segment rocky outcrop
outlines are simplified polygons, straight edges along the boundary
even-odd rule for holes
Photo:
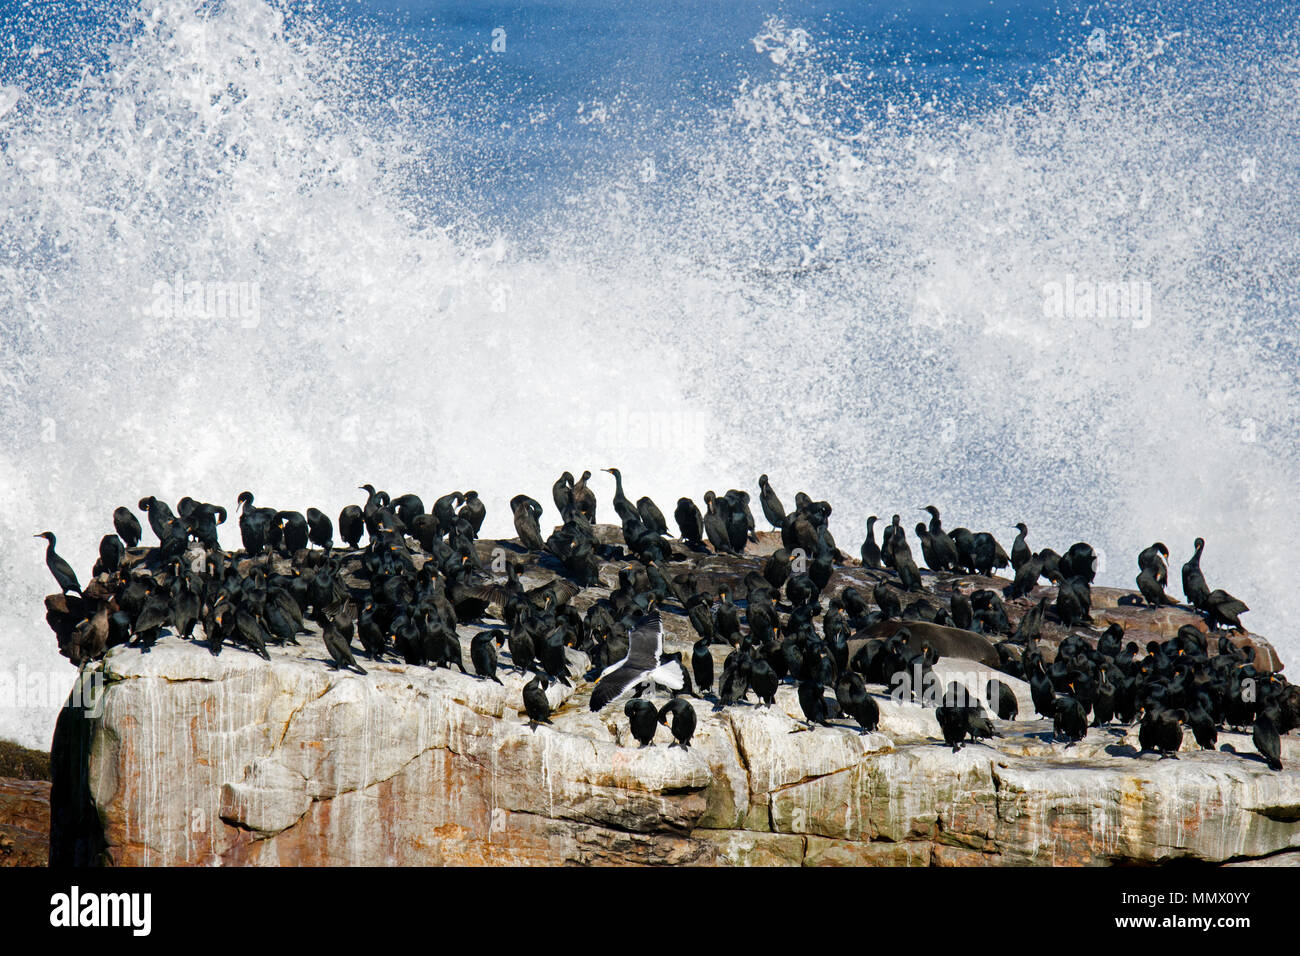
[[[707,702],[694,702],[701,723],[689,751],[673,746],[665,728],[652,747],[637,748],[619,706],[592,715],[583,694],[552,684],[553,726],[529,727],[521,712],[521,678],[503,670],[504,687],[453,671],[375,664],[367,677],[328,670],[318,644],[275,651],[273,664],[231,649],[218,657],[169,636],[148,653],[116,647],[103,662],[102,714],[85,721],[88,796],[101,832],[56,831],[55,857],[126,865],[227,864],[799,864],[912,865],[1153,863],[1179,859],[1234,862],[1300,849],[1300,771],[1269,772],[1245,735],[1222,735],[1220,752],[1186,752],[1177,760],[1137,755],[1136,731],[1094,730],[1074,748],[1052,743],[1046,721],[999,724],[1004,737],[954,753],[940,743],[933,712],[881,696],[882,724],[876,733],[860,734],[849,726],[808,728],[791,688],[782,687],[775,707],[739,706],[715,713]],[[982,668],[951,658],[939,664],[941,678],[984,679]],[[1300,760],[1300,742],[1287,738],[1283,758],[1289,767]],[[1004,676],[1030,711],[1025,685]]]
[[[1300,770],[1268,771],[1247,735],[1221,734],[1218,752],[1198,752],[1190,735],[1179,760],[1139,754],[1135,728],[1094,729],[1074,747],[1052,742],[1048,721],[998,722],[999,738],[954,752],[944,745],[932,710],[877,695],[883,718],[877,732],[861,734],[848,722],[812,728],[803,719],[793,687],[783,686],[770,710],[748,703],[715,711],[710,702],[694,700],[699,726],[690,749],[675,747],[665,727],[651,747],[636,747],[620,705],[590,713],[590,682],[550,686],[554,725],[530,727],[522,713],[522,681],[502,652],[501,686],[455,670],[366,662],[367,676],[332,670],[318,635],[272,651],[270,663],[232,646],[215,658],[204,648],[166,634],[149,652],[121,645],[83,669],[76,693],[91,709],[65,708],[54,737],[51,860],[56,863],[125,865],[322,864],[1072,865],[1200,860],[1218,863],[1290,860],[1300,849]],[[1183,624],[1205,625],[1186,609],[1139,609],[1127,593],[1096,588],[1092,616],[1099,627],[1119,616],[1132,640],[1167,639]],[[767,537],[753,555],[697,557],[690,566],[702,589],[736,585],[774,545]],[[943,684],[958,679],[978,693],[995,673],[1016,691],[1022,716],[1034,714],[1026,684],[972,660],[948,656],[934,668]],[[664,612],[666,650],[688,651],[695,634],[671,604]],[[1002,586],[1005,580],[926,577],[930,596],[942,600],[955,587]],[[874,575],[852,566],[836,568],[832,591],[851,583],[870,591]],[[1066,632],[1050,620],[1044,627],[1045,657]],[[1282,741],[1286,767],[1300,766],[1300,740]],[[1014,623],[1046,588],[1006,607]],[[553,575],[530,563],[524,584],[541,584]],[[1232,638],[1271,656],[1269,644],[1251,634]],[[608,591],[589,587],[573,601],[581,609]],[[477,626],[460,628],[466,658]],[[575,675],[586,671],[586,657],[570,650]],[[602,570],[605,585],[615,584],[617,565]],[[481,542],[485,565],[496,542]],[[713,648],[719,666],[730,647]]]

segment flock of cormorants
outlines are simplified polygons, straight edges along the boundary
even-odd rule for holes
[[[529,724],[550,723],[549,682],[570,684],[568,647],[588,655],[592,711],[622,699],[633,737],[648,746],[659,724],[668,724],[676,745],[689,747],[697,714],[682,695],[709,697],[718,709],[756,699],[770,707],[782,682],[793,682],[808,725],[851,719],[864,732],[875,729],[881,715],[868,685],[932,705],[948,746],[998,736],[994,717],[957,682],[929,697],[939,656],[976,657],[963,647],[992,648],[999,670],[1028,681],[1035,711],[1053,722],[1053,740],[1080,741],[1092,727],[1139,722],[1141,749],[1170,757],[1182,747],[1185,725],[1202,748],[1214,749],[1220,728],[1253,728],[1255,747],[1271,769],[1281,769],[1280,736],[1300,725],[1300,691],[1220,632],[1221,627],[1239,630],[1246,605],[1223,590],[1210,590],[1200,569],[1203,539],[1182,569],[1183,592],[1210,632],[1187,624],[1174,637],[1138,648],[1114,622],[1099,635],[1089,627],[1096,554],[1082,541],[1062,553],[1032,550],[1021,522],[1009,556],[991,533],[944,528],[937,507],[914,529],[926,568],[936,575],[927,590],[898,514],[875,540],[876,516],[869,517],[860,562],[876,582],[868,594],[851,584],[829,588],[836,568],[850,563],[829,532],[830,504],[799,493],[788,513],[765,474],[758,481],[762,517],[780,534],[781,547],[749,566],[709,564],[710,555],[742,556],[757,537],[749,492],[705,493],[703,513],[690,497],[679,498],[673,513],[680,537],[672,538],[664,514],[649,497],[628,499],[619,469],[609,467],[623,544],[600,540],[591,472],[561,474],[551,491],[562,524],[543,537],[543,505],[522,493],[509,502],[522,556],[485,570],[476,543],[487,509],[474,490],[439,497],[429,512],[416,494],[393,497],[367,483],[365,503],[344,507],[336,525],[315,507],[299,512],[257,506],[248,490],[236,498],[242,550],[225,551],[217,537],[227,509],[183,497],[175,511],[152,495],[137,502],[159,544],[142,548],[143,526],[130,508],[118,507],[85,589],[47,531],[46,562],[61,591],[46,599],[47,617],[64,655],[79,664],[129,642],[148,652],[164,629],[196,641],[196,625],[212,655],[233,646],[270,660],[270,645],[296,644],[314,622],[334,668],[366,673],[353,654],[354,637],[370,662],[395,656],[408,664],[465,669],[457,626],[478,623],[468,655],[476,677],[498,681],[498,649],[508,644],[512,668],[533,676],[522,691]],[[1151,608],[1178,603],[1166,594],[1168,548],[1159,541],[1138,554],[1138,590]],[[684,614],[698,637],[688,661],[663,649],[662,613]],[[1018,718],[1016,696],[1003,681],[990,680],[985,699],[1000,721]],[[964,577],[1011,566],[1011,585],[963,590]],[[1006,604],[1028,598],[1043,578],[1056,586],[1055,597],[1041,596],[1013,625]],[[519,576],[528,561],[555,576],[545,585],[525,589]],[[1051,655],[1041,632],[1051,619],[1069,632]],[[617,585],[607,589],[598,576],[603,563],[619,564]],[[642,695],[656,686],[672,695],[659,709]],[[602,589],[581,613],[573,602],[588,587]],[[717,675],[710,647],[732,647]]]

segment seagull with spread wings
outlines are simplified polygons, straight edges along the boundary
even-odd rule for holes
[[[679,692],[685,685],[685,676],[680,660],[661,661],[663,646],[662,622],[658,610],[642,617],[628,634],[628,655],[603,671],[592,693],[590,707],[592,711],[599,711],[610,703],[630,694],[638,697],[648,686],[655,685]]]

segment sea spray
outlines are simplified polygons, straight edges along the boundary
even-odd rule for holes
[[[656,144],[652,175],[618,104],[583,113],[592,158],[579,181],[504,221],[476,206],[477,170],[461,156],[481,135],[485,90],[453,55],[388,56],[401,43],[260,0],[204,4],[162,0],[68,34],[85,55],[42,79],[43,55],[8,56],[0,84],[0,333],[0,594],[0,656],[36,668],[60,665],[39,602],[51,585],[30,534],[50,526],[79,573],[88,570],[113,508],[148,494],[225,502],[247,487],[270,505],[337,513],[364,481],[426,497],[474,487],[489,505],[485,534],[512,534],[505,502],[522,490],[541,500],[560,471],[591,468],[605,518],[613,485],[597,468],[621,467],[631,495],[668,503],[770,478],[788,504],[799,489],[835,504],[831,526],[843,551],[855,554],[866,516],[939,504],[946,522],[1009,537],[1023,519],[1035,549],[1085,539],[1110,557],[1099,583],[1131,586],[1137,550],[1163,539],[1176,567],[1204,535],[1206,576],[1253,607],[1246,620],[1294,663],[1298,646],[1283,617],[1300,492],[1296,455],[1300,106],[1287,82],[1299,64],[1295,34],[1242,28],[1227,44],[1155,22],[1067,25],[1071,50],[1032,87],[991,106],[906,92],[869,38],[827,36],[814,21],[755,20],[749,75],[678,117]],[[1043,309],[1044,289],[1072,278],[1095,285],[1148,283],[1152,320]],[[0,731],[38,746],[47,742],[53,709],[31,708]],[[154,315],[155,289],[202,286],[204,308]],[[256,290],[256,317],[207,305],[207,288]],[[221,530],[227,548],[239,544],[233,520]],[[427,96],[399,89],[418,74]]]

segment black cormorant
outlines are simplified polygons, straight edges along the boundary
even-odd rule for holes
[[[53,532],[46,531],[33,536],[45,538],[48,542],[46,552],[46,564],[61,589],[60,593],[71,591],[81,595],[82,589],[70,564],[55,552],[56,537]]]
[[[647,700],[639,698],[634,698],[627,701],[624,707],[624,713],[629,719],[631,732],[634,738],[638,740],[640,746],[644,747],[652,743],[658,721],[658,713],[653,703]]]
[[[786,518],[786,514],[782,503],[770,484],[767,475],[763,474],[759,478],[758,482],[760,489],[760,504],[765,517],[773,529],[780,530],[784,525]]]
[[[539,673],[523,688],[523,703],[529,719],[528,723],[531,728],[535,729],[535,725],[539,723],[551,724],[550,718],[551,708],[546,692],[549,681]]]
[[[134,513],[128,507],[120,506],[113,511],[113,523],[118,536],[123,540],[128,548],[133,548],[139,545],[142,534],[142,528]]]
[[[697,724],[697,718],[693,707],[689,702],[681,698],[673,698],[663,705],[658,714],[658,721],[668,726],[668,716],[672,715],[672,722],[670,728],[676,743],[684,749],[688,749]]]

